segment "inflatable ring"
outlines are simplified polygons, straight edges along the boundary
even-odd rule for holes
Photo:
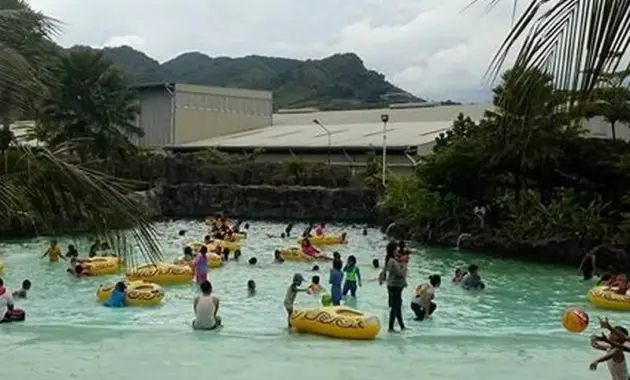
[[[191,248],[193,251],[194,252],[199,252],[202,246],[206,245],[205,243],[198,241],[191,241],[193,242],[189,242],[186,246]]]
[[[223,265],[223,260],[221,256],[217,254],[213,253],[210,253],[207,255],[208,259],[208,268],[217,268]],[[180,258],[175,260],[174,264],[179,265],[192,265],[192,261],[187,261],[184,257],[180,257]]]
[[[177,284],[190,283],[193,275],[193,271],[190,266],[165,263],[158,263],[141,266],[127,272],[127,278],[132,281],[140,280],[162,284]]]
[[[84,269],[87,273],[93,276],[97,276],[110,275],[119,273],[122,266],[122,262],[119,258],[115,257],[107,257],[95,256],[79,263]]]
[[[341,233],[343,234],[328,235],[312,236],[308,238],[311,244],[317,246],[326,245],[347,244],[347,237],[346,233]],[[298,238],[298,244],[302,244],[303,238]]]
[[[589,290],[587,294],[587,300],[595,307],[603,309],[621,311],[630,311],[630,295],[621,295],[612,290],[607,286],[596,286]]]
[[[289,247],[285,248],[282,248],[278,250],[282,259],[286,261],[308,261],[327,260],[332,259],[326,256],[322,256],[314,257],[306,254],[298,247]]]
[[[328,307],[302,309],[294,311],[290,317],[291,325],[299,331],[306,332],[311,334],[343,339],[362,340],[367,340],[374,339],[380,331],[381,327],[378,317],[372,315],[368,315],[360,311],[343,306],[330,306]]]
[[[127,287],[125,294],[125,301],[128,306],[155,306],[161,303],[165,295],[164,289],[159,285],[143,281],[127,281],[125,283]],[[96,293],[97,300],[102,303],[106,302],[109,298],[116,285],[116,283],[99,286]]]

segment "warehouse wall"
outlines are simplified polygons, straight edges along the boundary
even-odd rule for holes
[[[140,114],[138,120],[138,124],[145,134],[142,138],[136,139],[136,143],[141,147],[160,147],[172,144],[173,142],[171,130],[172,121],[171,105],[172,97],[165,87],[156,86],[139,90]]]
[[[176,84],[175,126],[175,144],[183,143],[216,137],[259,128],[270,126],[272,118],[272,96],[270,92],[250,90]]]

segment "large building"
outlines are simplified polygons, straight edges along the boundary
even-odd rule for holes
[[[320,111],[312,109],[273,114],[273,125],[266,127],[177,145],[171,148],[177,151],[192,151],[214,146],[224,152],[239,153],[262,149],[263,153],[257,158],[262,161],[281,161],[291,157],[298,157],[307,161],[329,162],[333,164],[348,165],[358,168],[364,166],[367,159],[371,154],[382,155],[383,136],[386,140],[386,152],[388,159],[388,167],[406,169],[414,166],[417,158],[431,149],[437,136],[447,131],[460,112],[476,121],[482,118],[487,106],[483,105],[454,105],[446,106],[404,108],[398,107],[380,109],[345,111]],[[387,121],[383,123],[382,116],[387,114]]]
[[[160,83],[135,86],[139,91],[140,107],[139,125],[145,136],[136,140],[140,147],[160,147],[183,144],[269,126],[272,122],[272,92],[241,89],[203,86],[174,83]]]

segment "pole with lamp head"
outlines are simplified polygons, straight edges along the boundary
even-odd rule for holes
[[[312,122],[318,126],[323,130],[324,130],[327,136],[328,150],[328,165],[332,164],[331,163],[331,134],[330,130],[323,125],[318,119],[313,119]]]
[[[389,114],[382,114],[380,118],[383,124],[383,128],[382,137],[383,141],[382,150],[382,184],[384,188],[386,185],[386,177],[387,161],[386,156],[387,158],[387,124],[389,120]]]

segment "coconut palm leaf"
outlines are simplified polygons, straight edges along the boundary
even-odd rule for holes
[[[74,149],[73,144],[69,143],[52,151],[40,148],[34,149],[27,146],[15,146],[8,156],[11,161],[9,173],[0,177],[0,214],[10,218],[28,215],[34,219],[43,223],[46,229],[54,233],[74,226],[83,230],[88,229],[106,238],[109,243],[125,260],[127,264],[133,265],[136,261],[130,241],[135,241],[139,251],[146,261],[155,262],[161,257],[158,239],[145,206],[135,202],[127,196],[129,187],[124,181],[70,162],[61,158],[69,156],[69,150]],[[131,227],[129,231],[123,232],[120,228]]]
[[[617,71],[628,57],[628,49],[630,45],[630,0],[529,0],[528,5],[516,22],[498,50],[490,65],[488,73],[491,77],[495,77],[504,65],[511,51],[518,49],[514,67],[536,68],[553,75],[557,86],[572,95],[572,101],[567,104],[571,107],[580,106],[586,103],[603,73]],[[491,6],[496,4],[502,0],[484,0]],[[474,0],[474,4],[483,0]],[[522,95],[527,96],[526,89]]]

